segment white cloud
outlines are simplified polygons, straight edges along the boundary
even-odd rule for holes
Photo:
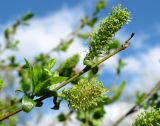
[[[133,103],[127,102],[117,102],[114,104],[112,104],[105,107],[106,114],[103,119],[102,122],[101,126],[109,126],[115,123],[115,121],[125,114],[133,105]],[[38,121],[37,116],[34,116],[34,118],[26,123],[30,126],[35,126],[36,123],[36,126],[63,126],[64,124],[64,122],[63,123],[59,122],[57,118],[56,117],[57,114],[54,114],[54,115],[50,113],[43,115]],[[70,117],[70,119],[66,122],[65,123],[66,124],[70,126],[80,126],[80,122],[76,119],[76,115],[74,112]],[[135,113],[129,116],[124,120],[123,120],[119,126],[127,126],[133,122],[135,117],[136,117],[137,113]]]
[[[152,47],[154,48],[150,48],[145,52],[143,52],[135,56],[130,57],[125,59],[125,60],[129,62],[124,70],[124,71],[126,74],[130,73],[131,77],[132,75],[134,79],[133,80],[128,82],[128,86],[127,86],[125,94],[126,93],[130,94],[132,93],[134,94],[136,90],[147,91],[149,91],[159,80],[160,82],[159,74],[160,76],[160,47]]]
[[[11,51],[6,52],[4,56],[3,57],[12,53],[16,55],[17,55],[18,61],[22,61],[24,57],[30,60],[32,60],[34,56],[40,53],[45,53],[47,52],[58,45],[61,39],[65,38],[67,36],[74,30],[74,26],[78,24],[79,19],[84,15],[83,8],[81,7],[76,7],[78,8],[73,8],[71,9],[67,8],[63,8],[63,9],[55,13],[53,13],[44,17],[37,17],[31,20],[30,22],[30,26],[28,27],[21,27],[18,29],[17,36],[16,36],[20,41],[19,47],[19,51],[17,52],[9,52]],[[54,53],[51,55],[56,57],[63,60],[72,55],[78,53],[83,57],[85,56],[86,52],[86,48],[79,39],[75,39],[74,43],[70,46],[70,48],[67,52],[67,53]]]
[[[30,126],[36,126],[34,125],[39,126],[62,126],[66,125],[71,126],[80,126],[80,124],[76,119],[76,115],[74,114],[71,115],[69,119],[65,122],[59,122],[55,115],[48,113],[50,114],[45,114],[45,115],[41,117],[39,121],[38,122],[36,117],[33,119],[27,122],[27,125]]]
[[[109,126],[114,124],[117,120],[118,119],[123,116],[127,111],[128,113],[128,111],[131,107],[132,109],[133,103],[127,102],[116,102],[116,103],[109,105],[105,107],[106,113],[106,114],[103,120],[102,125],[103,126]],[[124,120],[120,123],[121,124],[117,126],[127,126],[132,123],[135,117],[136,113],[134,114],[133,114],[130,116],[129,116]]]
[[[132,57],[134,56],[128,56],[130,57],[126,57],[124,60],[125,63],[127,63],[123,70],[123,72],[132,73],[132,74],[138,71],[139,71],[139,69],[141,66],[141,62],[138,62],[140,61],[135,58]]]

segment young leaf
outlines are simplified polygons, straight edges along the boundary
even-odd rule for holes
[[[144,99],[146,94],[139,91],[137,91],[136,94],[136,102],[139,106],[141,104]]]
[[[125,88],[126,82],[127,81],[122,81],[122,83],[117,87],[113,89],[113,96],[110,98],[106,98],[105,100],[105,104],[110,104],[119,99],[121,95],[124,88]]]
[[[41,68],[37,67],[32,67],[31,71],[32,77],[32,83],[33,91],[35,87],[39,82],[42,75],[42,71],[43,72]]]
[[[66,52],[69,47],[72,43],[74,39],[72,38],[68,39],[67,41],[63,41],[62,39],[61,43],[53,50],[57,51],[61,51]]]
[[[4,33],[5,39],[9,39],[10,33],[11,35],[9,28],[6,28],[4,31]]]
[[[52,79],[51,83],[53,83],[47,88],[51,91],[54,90],[54,85],[58,83],[62,82],[68,78],[66,77],[52,77]]]
[[[67,79],[66,77],[49,77],[48,79],[44,80],[45,81],[38,83],[40,84],[37,84],[33,92],[33,95],[39,95],[43,94],[47,89],[48,91],[48,89],[52,91],[55,84],[59,83]]]
[[[52,77],[52,84],[56,84],[61,82],[67,79],[67,77],[63,77],[59,76],[61,77]]]
[[[25,66],[24,64],[23,68],[30,68],[30,64],[26,58],[24,58],[25,62]]]
[[[105,114],[106,113],[103,107],[102,108],[100,107],[98,108],[96,108],[93,113],[93,118],[99,120],[97,119],[101,119]]]
[[[83,39],[87,39],[89,36],[89,34],[87,33],[82,33],[84,34],[80,33],[79,32],[78,37],[79,37]]]
[[[23,111],[28,112],[30,112],[33,108],[34,107],[36,106],[36,102],[32,99],[26,96],[23,96],[22,101],[22,107]]]
[[[3,80],[0,78],[0,90],[3,88],[4,84]]]
[[[59,72],[55,70],[52,74],[53,77],[59,77]]]
[[[120,47],[121,43],[119,40],[115,39],[114,38],[110,44],[109,42],[109,51],[113,49],[118,49],[116,48]]]
[[[51,77],[47,79],[41,82],[36,85],[35,84],[35,89],[33,91],[33,95],[39,96],[39,95],[43,94],[45,90],[43,89],[46,88],[48,86],[47,82],[48,84],[51,79]],[[43,90],[43,91],[42,92],[42,90]]]
[[[27,14],[22,18],[22,21],[26,21],[30,20],[33,16],[34,15],[30,12],[25,13]]]
[[[98,20],[95,16],[95,18],[89,20],[89,18],[87,24],[87,25],[91,27],[92,29],[93,27],[97,21]]]
[[[49,60],[46,66],[47,69],[49,70],[53,69],[52,68],[55,64],[56,63],[56,59],[54,58],[50,60]]]
[[[126,66],[126,63],[122,61],[124,60],[120,59],[118,61],[118,66],[116,72],[118,76],[120,74],[123,67]]]
[[[122,83],[115,89],[114,90],[114,97],[113,95],[112,99],[116,100],[120,97],[122,92],[125,87],[126,83],[125,79],[123,82],[122,80]]]
[[[60,122],[64,122],[67,118],[65,114],[61,113],[58,115],[58,119]]]
[[[78,54],[73,55],[72,57],[70,57],[60,64],[57,70],[58,71],[60,76],[64,76],[67,77],[71,76],[71,75],[73,71],[73,70],[77,64],[79,62],[80,58]]]
[[[27,81],[22,83],[22,88],[24,92],[28,92],[29,91],[31,87],[30,83],[28,83]]]
[[[103,0],[99,0],[99,1],[96,6],[96,11],[99,12],[104,8],[106,7],[106,2]]]

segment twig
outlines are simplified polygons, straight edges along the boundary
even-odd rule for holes
[[[125,49],[129,46],[131,38],[135,35],[134,34],[133,32],[130,37],[126,40],[124,44],[121,44],[123,45],[119,48],[115,50],[101,59],[102,60],[97,61],[96,63],[91,66],[87,66],[81,71],[73,76],[69,79],[65,81],[56,87],[55,87],[54,91],[56,91],[60,89],[66,85],[71,82],[78,77],[92,69],[96,67],[103,62],[116,54]],[[7,112],[5,116],[0,118],[0,122],[1,121],[23,110],[21,109],[20,108],[18,112],[18,110],[15,112],[14,112],[7,114]],[[36,101],[43,101],[43,100],[52,96],[52,94],[49,94],[45,95],[37,99]]]
[[[11,116],[16,115],[14,114],[18,113],[22,111],[22,109],[18,109],[12,112],[8,112],[6,113],[1,117],[0,116],[0,121],[2,121],[10,117]]]
[[[160,89],[160,82],[159,82],[154,86],[156,87],[154,87],[145,95],[143,101],[142,99],[141,103],[137,104],[139,103],[137,103],[124,115],[117,120],[112,126],[118,126],[118,124],[120,124],[126,117],[135,112],[136,112],[138,107],[141,107],[142,103],[144,103],[144,101],[145,101],[153,95],[155,91]]]
[[[16,104],[20,103],[22,99],[19,99],[19,100],[9,105],[1,107],[0,110],[1,111],[5,110],[16,105]]]
[[[54,90],[56,91],[68,84],[68,83],[72,81],[76,78],[80,76],[90,70],[94,68],[103,62],[116,54],[121,51],[125,49],[129,46],[131,38],[134,36],[134,33],[132,33],[128,40],[119,48],[117,49],[113,52],[107,55],[100,60],[98,61],[90,67],[88,66],[87,66],[80,72],[75,75],[71,78],[67,80],[63,83],[55,88]]]

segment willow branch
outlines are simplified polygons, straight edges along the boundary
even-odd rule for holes
[[[96,67],[100,64],[116,54],[125,49],[129,46],[131,38],[135,35],[134,34],[133,32],[131,35],[125,43],[119,48],[107,55],[100,60],[96,62],[96,63],[89,67],[90,66],[87,66],[80,72],[75,75],[71,78],[67,80],[63,83],[58,86],[54,89],[56,91],[63,87],[72,81],[76,78],[87,72],[92,69]]]
[[[5,113],[1,118],[0,116],[0,121],[2,121],[10,117],[11,116],[12,116],[22,111],[22,109],[18,109],[12,112],[9,112]]]
[[[156,87],[153,87],[146,95],[145,93],[144,99],[140,102],[142,103],[137,104],[139,103],[137,103],[124,115],[117,120],[112,126],[118,126],[118,124],[120,124],[125,118],[131,114],[132,114],[137,111],[137,108],[140,108],[144,102],[148,100],[155,92],[156,91],[160,89],[160,82],[159,82],[154,86]]]
[[[5,110],[16,105],[22,101],[22,99],[19,99],[19,100],[9,105],[4,106],[0,108],[0,112],[1,111]]]
[[[55,87],[54,91],[56,91],[67,85],[67,84],[71,82],[75,79],[82,75],[83,74],[96,67],[111,57],[115,55],[121,51],[126,49],[130,45],[130,41],[134,35],[134,33],[132,33],[130,37],[125,41],[125,43],[120,46],[122,47],[120,47],[109,54],[105,56],[100,60],[96,62],[96,63],[91,66],[87,66],[81,71],[73,76],[69,79],[65,81],[56,87]],[[6,112],[6,116],[0,118],[0,122],[1,121],[23,110],[21,109],[20,108],[18,112],[18,110],[12,113],[7,114]],[[45,95],[37,99],[36,101],[43,101],[43,100],[52,96],[52,94],[49,94]]]

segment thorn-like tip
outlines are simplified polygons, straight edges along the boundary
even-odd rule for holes
[[[134,33],[132,33],[131,36],[131,38],[136,34]]]

